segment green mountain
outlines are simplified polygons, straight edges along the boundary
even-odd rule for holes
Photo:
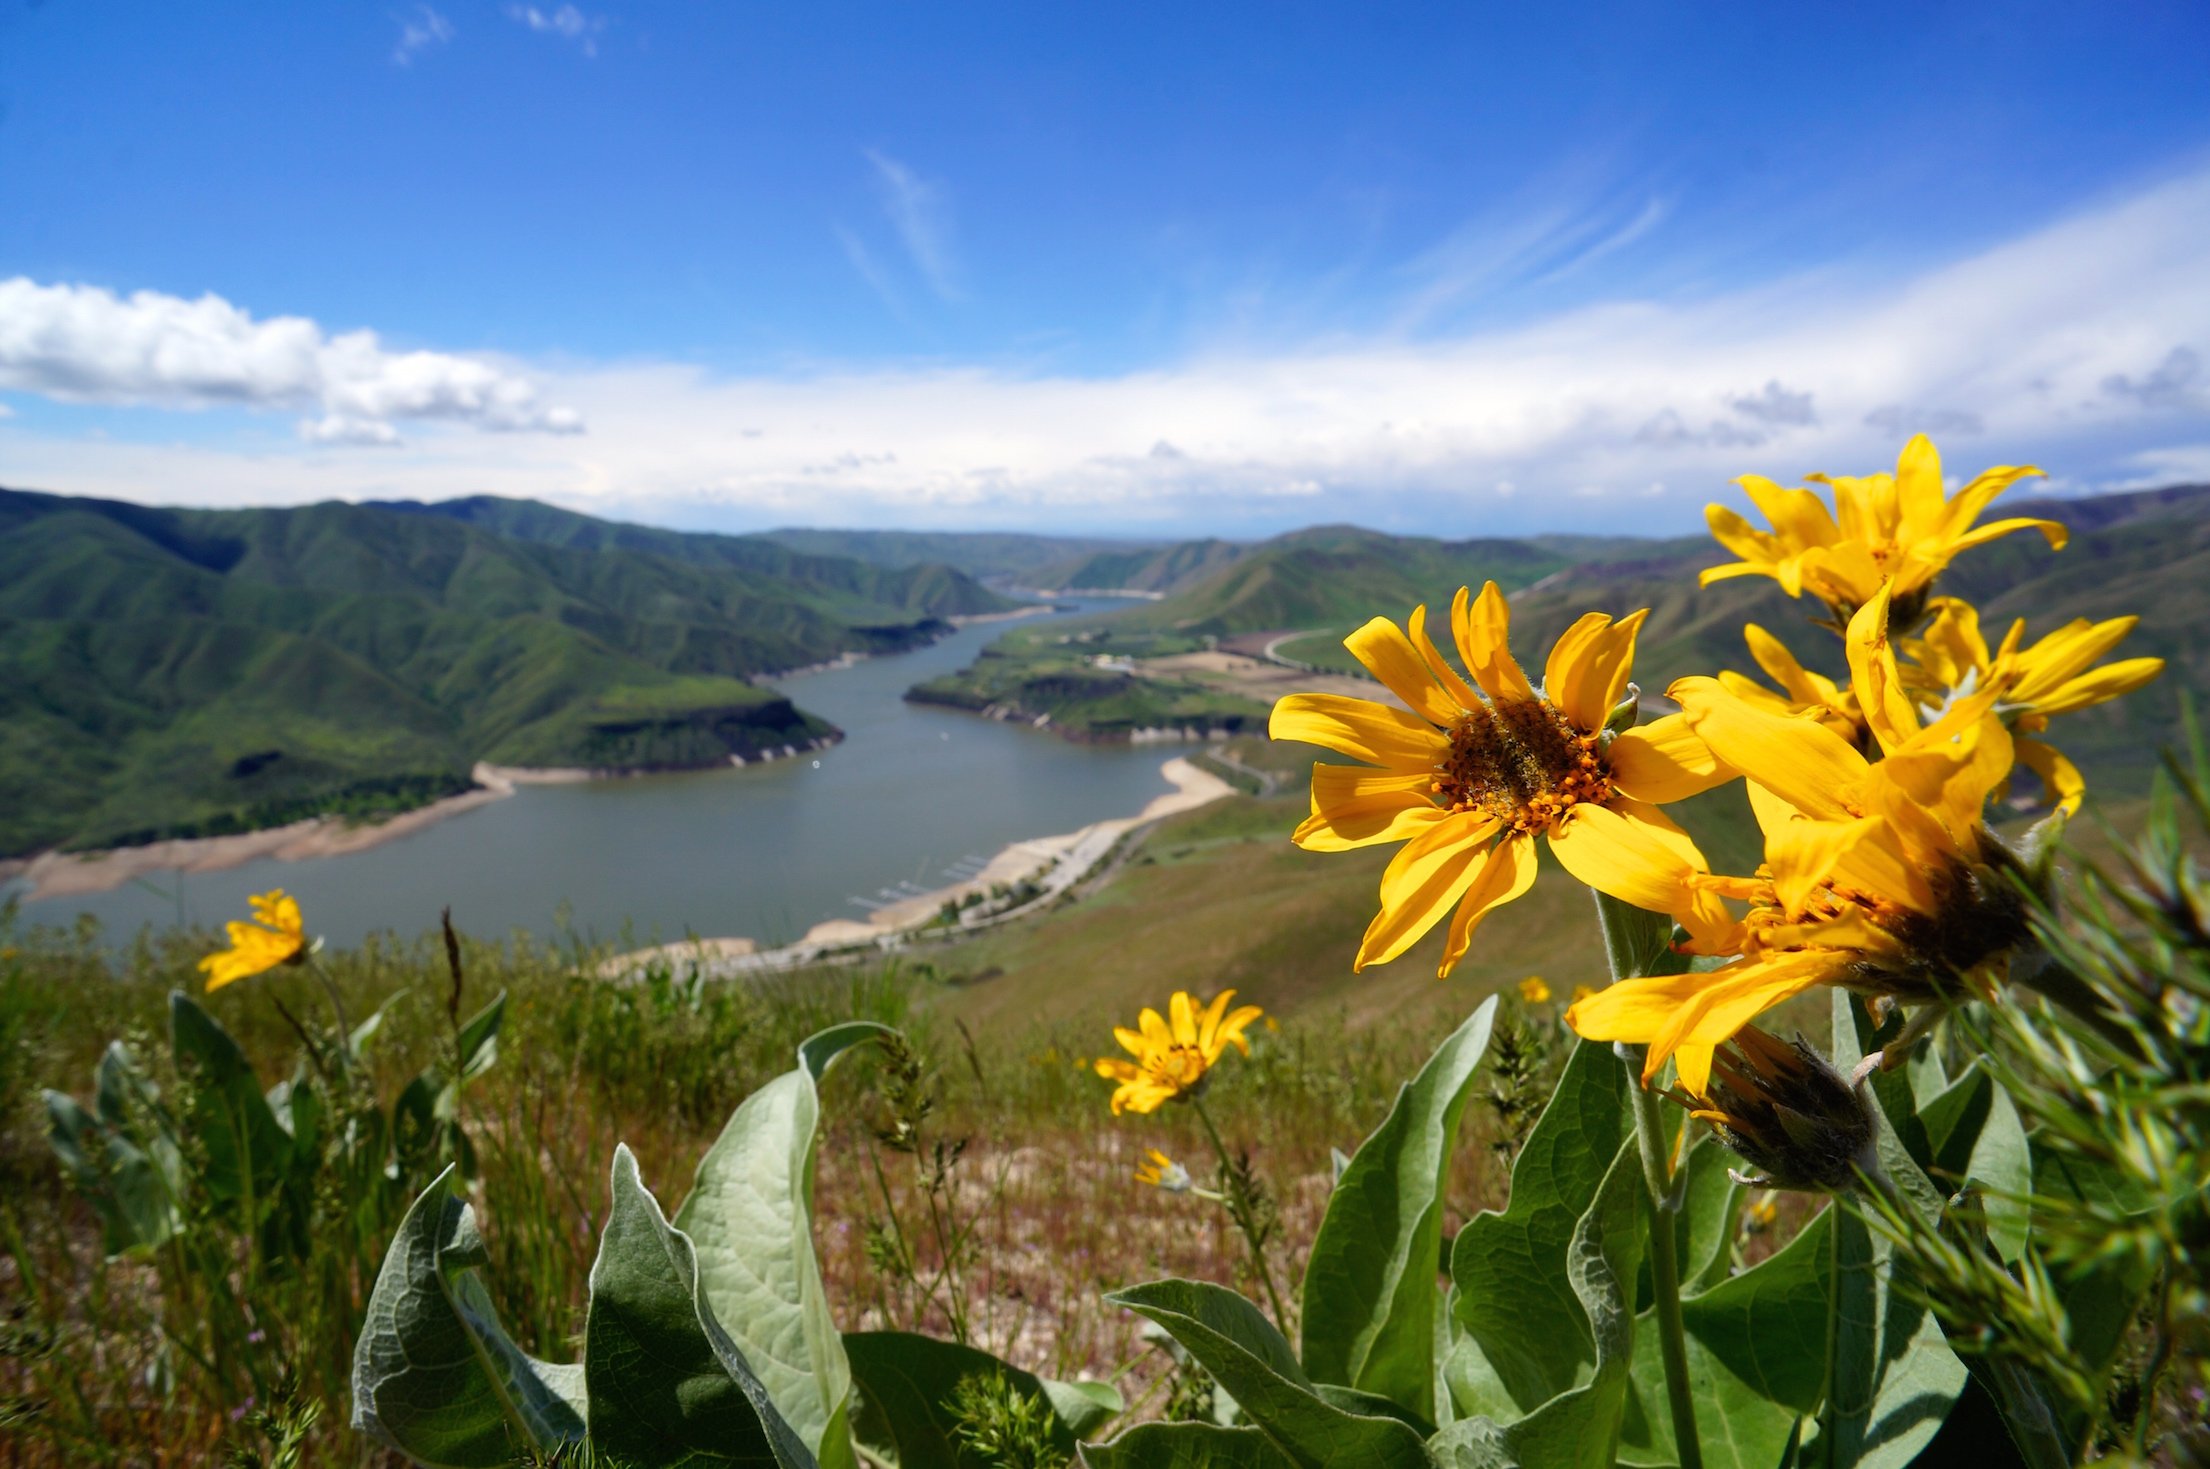
[[[468,501],[445,507],[325,504],[285,510],[193,511],[0,490],[0,856],[262,827],[320,811],[372,812],[409,806],[468,787],[471,764],[659,768],[707,765],[834,737],[832,728],[749,679],[850,654],[909,649],[945,632],[945,618],[1009,606],[962,574],[939,566],[889,569],[728,537],[691,537],[601,522],[521,501]]]
[[[1164,543],[1096,537],[1065,537],[1021,533],[782,528],[744,539],[772,542],[817,556],[839,556],[892,568],[935,562],[996,585],[1059,589],[1074,583],[1048,579],[1048,569],[1075,563],[1094,555],[1141,555],[1160,549]]]
[[[1207,539],[1160,546],[1128,546],[1098,550],[1037,569],[1031,585],[1044,590],[1100,590],[1163,593],[1185,581],[1238,560],[1248,548],[1244,544],[1215,539]]]

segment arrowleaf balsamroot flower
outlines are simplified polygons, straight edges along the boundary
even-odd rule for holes
[[[1995,694],[1995,712],[2014,731],[2016,759],[2040,777],[2048,798],[2068,817],[2078,812],[2086,785],[2076,766],[2047,742],[2028,737],[2045,731],[2050,717],[2114,699],[2138,689],[2159,675],[2165,666],[2162,658],[2140,657],[2092,666],[2129,634],[2140,619],[2128,616],[2093,623],[2080,618],[2023,648],[2024,619],[2016,620],[1992,654],[1980,631],[1977,611],[1959,598],[1934,599],[1934,620],[1920,637],[1901,644],[1914,663],[1901,672],[1907,690],[1938,713],[1954,702],[1986,691]]]
[[[1200,1011],[1187,992],[1177,990],[1169,1000],[1169,1020],[1148,1006],[1140,1012],[1138,1029],[1115,1027],[1115,1039],[1135,1059],[1099,1058],[1093,1063],[1096,1074],[1119,1083],[1110,1100],[1115,1115],[1130,1110],[1147,1115],[1166,1102],[1184,1100],[1200,1093],[1209,1082],[1210,1071],[1231,1043],[1247,1057],[1250,1049],[1244,1030],[1263,1015],[1260,1006],[1248,1005],[1227,1009],[1236,991],[1224,990]]]
[[[1761,476],[1744,476],[1737,480],[1774,529],[1766,533],[1723,504],[1707,505],[1706,518],[1714,538],[1743,559],[1702,571],[1701,585],[1740,576],[1772,576],[1792,598],[1808,592],[1828,605],[1839,628],[1884,585],[1889,586],[1905,627],[1914,623],[1935,578],[1960,552],[2019,530],[2038,529],[2054,550],[2064,547],[2069,531],[2058,522],[2028,518],[2007,519],[1976,527],[1972,524],[1992,500],[2019,479],[2042,473],[2033,467],[1999,466],[1984,471],[1954,496],[1945,497],[1939,454],[1925,435],[1917,435],[1903,448],[1895,473],[1858,477],[1811,475],[1832,489],[1839,517],[1814,490],[1782,487]]]
[[[1887,593],[1883,588],[1851,624],[1851,662],[1868,720],[1888,754],[1876,764],[1817,721],[1761,712],[1706,678],[1682,679],[1669,691],[1718,759],[1743,773],[1765,840],[1765,864],[1752,878],[1705,877],[1702,887],[1752,904],[1745,920],[1723,945],[1702,951],[1740,956],[1716,971],[1626,979],[1570,1007],[1566,1021],[1585,1038],[1645,1044],[1645,1083],[1674,1055],[1683,1088],[1701,1095],[1709,1082],[1713,1050],[1762,1012],[1819,983],[1839,984],[1871,996],[1916,1003],[1947,1000],[1968,982],[1987,986],[2007,972],[2010,955],[2028,936],[2022,896],[2011,878],[2017,863],[1983,825],[1984,803],[2012,770],[2012,741],[1984,691],[1918,730],[1884,634]]]
[[[1462,587],[1452,607],[1451,634],[1471,683],[1453,668],[1426,632],[1426,607],[1415,608],[1405,628],[1377,616],[1344,644],[1407,708],[1327,694],[1291,694],[1275,703],[1270,736],[1327,748],[1364,764],[1313,766],[1310,816],[1293,835],[1300,847],[1328,852],[1403,841],[1382,879],[1379,913],[1365,933],[1354,968],[1399,957],[1446,916],[1451,920],[1438,974],[1447,975],[1463,957],[1484,914],[1526,892],[1535,879],[1537,836],[1577,879],[1629,903],[1667,914],[1709,940],[1730,924],[1723,906],[1688,880],[1709,870],[1693,841],[1658,808],[1732,779],[1678,715],[1608,735],[1606,725],[1627,691],[1642,611],[1617,621],[1589,612],[1557,639],[1538,692],[1507,649],[1508,606],[1493,581],[1475,598]]]
[[[1760,1177],[1742,1180],[1762,1187],[1841,1192],[1856,1184],[1858,1171],[1876,1172],[1877,1125],[1860,1083],[1840,1074],[1824,1056],[1800,1038],[1789,1044],[1753,1025],[1743,1027],[1715,1054],[1711,1076],[1696,1094],[1676,1089],[1672,1098],[1714,1128],[1724,1143],[1757,1170]]]
[[[1138,1166],[1133,1174],[1137,1181],[1157,1188],[1166,1193],[1189,1193],[1194,1187],[1194,1180],[1186,1167],[1155,1148],[1148,1150],[1148,1161]]]
[[[198,967],[207,973],[206,991],[212,992],[231,983],[283,965],[303,963],[310,948],[298,902],[280,888],[249,898],[255,922],[230,921],[226,926],[230,947],[200,960]]]

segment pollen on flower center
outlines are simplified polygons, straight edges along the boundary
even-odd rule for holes
[[[1207,1065],[1203,1052],[1195,1047],[1176,1045],[1158,1054],[1151,1065],[1160,1080],[1176,1087],[1187,1088],[1199,1081],[1207,1070]]]
[[[1436,767],[1431,790],[1452,811],[1483,810],[1514,830],[1532,833],[1547,831],[1574,805],[1607,801],[1612,792],[1609,770],[1597,753],[1597,736],[1580,732],[1557,706],[1540,698],[1491,701],[1465,712],[1448,733],[1449,752]]]

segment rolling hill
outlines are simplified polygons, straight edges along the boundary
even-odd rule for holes
[[[405,807],[468,787],[472,763],[639,768],[702,766],[833,736],[831,728],[750,679],[851,653],[901,650],[934,639],[956,617],[1010,606],[963,574],[938,565],[891,569],[730,537],[698,537],[611,524],[526,502],[474,500],[439,507],[327,504],[280,510],[194,511],[0,490],[0,857],[252,828],[323,811],[369,812]]]

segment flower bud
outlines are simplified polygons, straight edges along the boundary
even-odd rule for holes
[[[1673,1095],[1695,1116],[1711,1124],[1722,1140],[1762,1176],[1745,1180],[1765,1187],[1840,1192],[1856,1184],[1860,1170],[1874,1172],[1877,1123],[1861,1084],[1854,1084],[1802,1038],[1787,1042],[1747,1025],[1715,1054],[1706,1094],[1700,1097],[1677,1091]]]

